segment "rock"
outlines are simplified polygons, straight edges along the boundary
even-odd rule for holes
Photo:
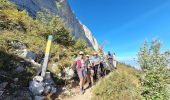
[[[23,66],[19,66],[14,70],[18,73],[20,73],[24,71],[24,67]]]
[[[35,95],[41,95],[42,94],[44,90],[43,83],[42,82],[32,81],[31,81],[29,86],[29,90]]]
[[[52,86],[45,86],[43,93],[46,95],[47,95],[51,92],[52,88]]]
[[[58,65],[59,64],[55,63],[53,64],[52,64],[51,68],[52,72],[56,72],[57,71],[57,67]]]
[[[74,75],[74,71],[69,67],[68,67],[64,69],[65,77],[67,79],[71,79]]]
[[[45,98],[42,96],[35,96],[34,100],[43,100]]]
[[[31,51],[29,51],[26,49],[19,49],[17,50],[16,50],[18,55],[21,57],[34,60],[35,62],[37,55]]]
[[[20,55],[21,57],[26,58],[28,50],[27,52],[27,49],[22,49],[24,50],[20,50]]]
[[[41,67],[41,64],[40,64],[36,62],[32,59],[25,59],[26,61],[31,63],[32,66],[37,67]]]
[[[60,2],[60,0],[28,0],[29,1],[23,0],[9,0],[13,2],[17,5],[17,8],[21,10],[26,9],[31,16],[35,17],[37,13],[37,12],[42,11],[45,9],[55,14],[61,18],[65,23],[67,27],[68,28],[70,29],[73,36],[78,39],[79,38],[81,38],[85,40],[90,47],[92,47],[97,50],[98,48],[98,44],[96,40],[93,36],[89,29],[78,20],[75,16],[71,9],[67,0],[61,0],[63,2]]]
[[[54,86],[55,84],[52,78],[51,79],[51,75],[50,72],[46,72],[45,79],[45,83],[47,83]]]
[[[19,78],[14,78],[14,82],[18,82]]]
[[[39,76],[35,76],[33,79],[33,81],[43,82],[41,81],[43,81],[43,77]]]
[[[45,78],[44,78],[40,76],[36,76],[32,79],[34,80],[30,82],[29,86],[29,90],[35,95],[43,95],[41,94],[48,95],[49,93],[53,93],[56,92],[55,84],[52,78],[51,77],[50,72],[46,72]]]
[[[50,72],[46,72],[45,79],[44,81],[45,85],[44,93],[47,95],[48,93],[52,93],[52,94],[56,92],[55,84],[52,78],[51,79],[51,75]]]
[[[36,58],[36,54],[31,51],[28,51],[26,48],[25,44],[19,41],[15,40],[16,41],[12,41],[9,43],[15,51],[17,55],[24,58],[31,59],[35,60]]]
[[[26,55],[26,58],[31,59],[35,61],[36,57],[36,54],[31,51],[28,51]]]
[[[51,90],[51,94],[58,92],[56,91],[58,90],[54,87],[52,87]]]
[[[8,84],[8,82],[4,82],[0,84],[0,91],[2,91]]]

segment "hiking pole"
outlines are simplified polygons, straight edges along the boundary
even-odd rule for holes
[[[48,37],[48,41],[46,47],[45,55],[44,60],[42,67],[41,77],[44,77],[47,69],[49,56],[52,42],[53,37],[51,36],[53,35],[49,35]]]

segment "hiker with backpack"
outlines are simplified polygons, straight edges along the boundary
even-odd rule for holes
[[[99,80],[100,76],[99,74],[100,72],[100,57],[99,57],[97,52],[94,52],[93,57],[93,65],[94,75],[94,79],[96,82],[98,78]]]
[[[93,77],[94,73],[94,70],[92,68],[93,65],[89,55],[86,55],[86,59],[85,64],[87,68],[87,81],[89,86],[88,87],[92,86],[93,85],[94,85]]]
[[[85,60],[84,53],[81,51],[80,50],[78,57],[76,58],[74,64],[75,62],[77,73],[79,78],[80,92],[82,94],[84,94],[85,90],[84,89],[84,83],[86,75],[86,71]]]

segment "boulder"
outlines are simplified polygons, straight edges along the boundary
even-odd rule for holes
[[[70,79],[74,77],[74,72],[72,68],[68,67],[64,69],[65,77],[66,79]]]
[[[26,58],[31,59],[35,61],[36,57],[36,54],[31,51],[28,51],[26,55]]]
[[[52,78],[51,79],[51,75],[50,72],[46,72],[45,78],[44,82],[49,84],[55,86],[55,84]]]
[[[29,90],[36,96],[37,95],[41,95],[43,93],[44,89],[43,82],[31,81],[29,86]]]

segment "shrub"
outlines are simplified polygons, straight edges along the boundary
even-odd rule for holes
[[[147,42],[145,42],[143,46],[141,48],[138,55],[139,63],[143,71],[142,80],[143,91],[142,92],[143,97],[147,100],[168,100],[169,98],[169,94],[166,88],[167,88],[167,83],[169,78],[170,78],[168,74],[169,74],[167,67],[168,65],[169,52],[167,52],[161,53],[160,48],[161,50],[161,44],[158,40],[154,40],[151,45],[150,48]]]
[[[64,24],[61,20],[60,18],[46,10],[43,11],[45,12],[38,12],[37,17],[36,17],[38,21],[40,21],[43,25],[44,26],[41,33],[45,33],[43,34],[46,38],[49,34],[52,34],[54,37],[54,42],[55,42],[61,45],[67,46],[71,46],[75,44],[75,40],[74,39],[71,35],[69,29],[66,28]]]

